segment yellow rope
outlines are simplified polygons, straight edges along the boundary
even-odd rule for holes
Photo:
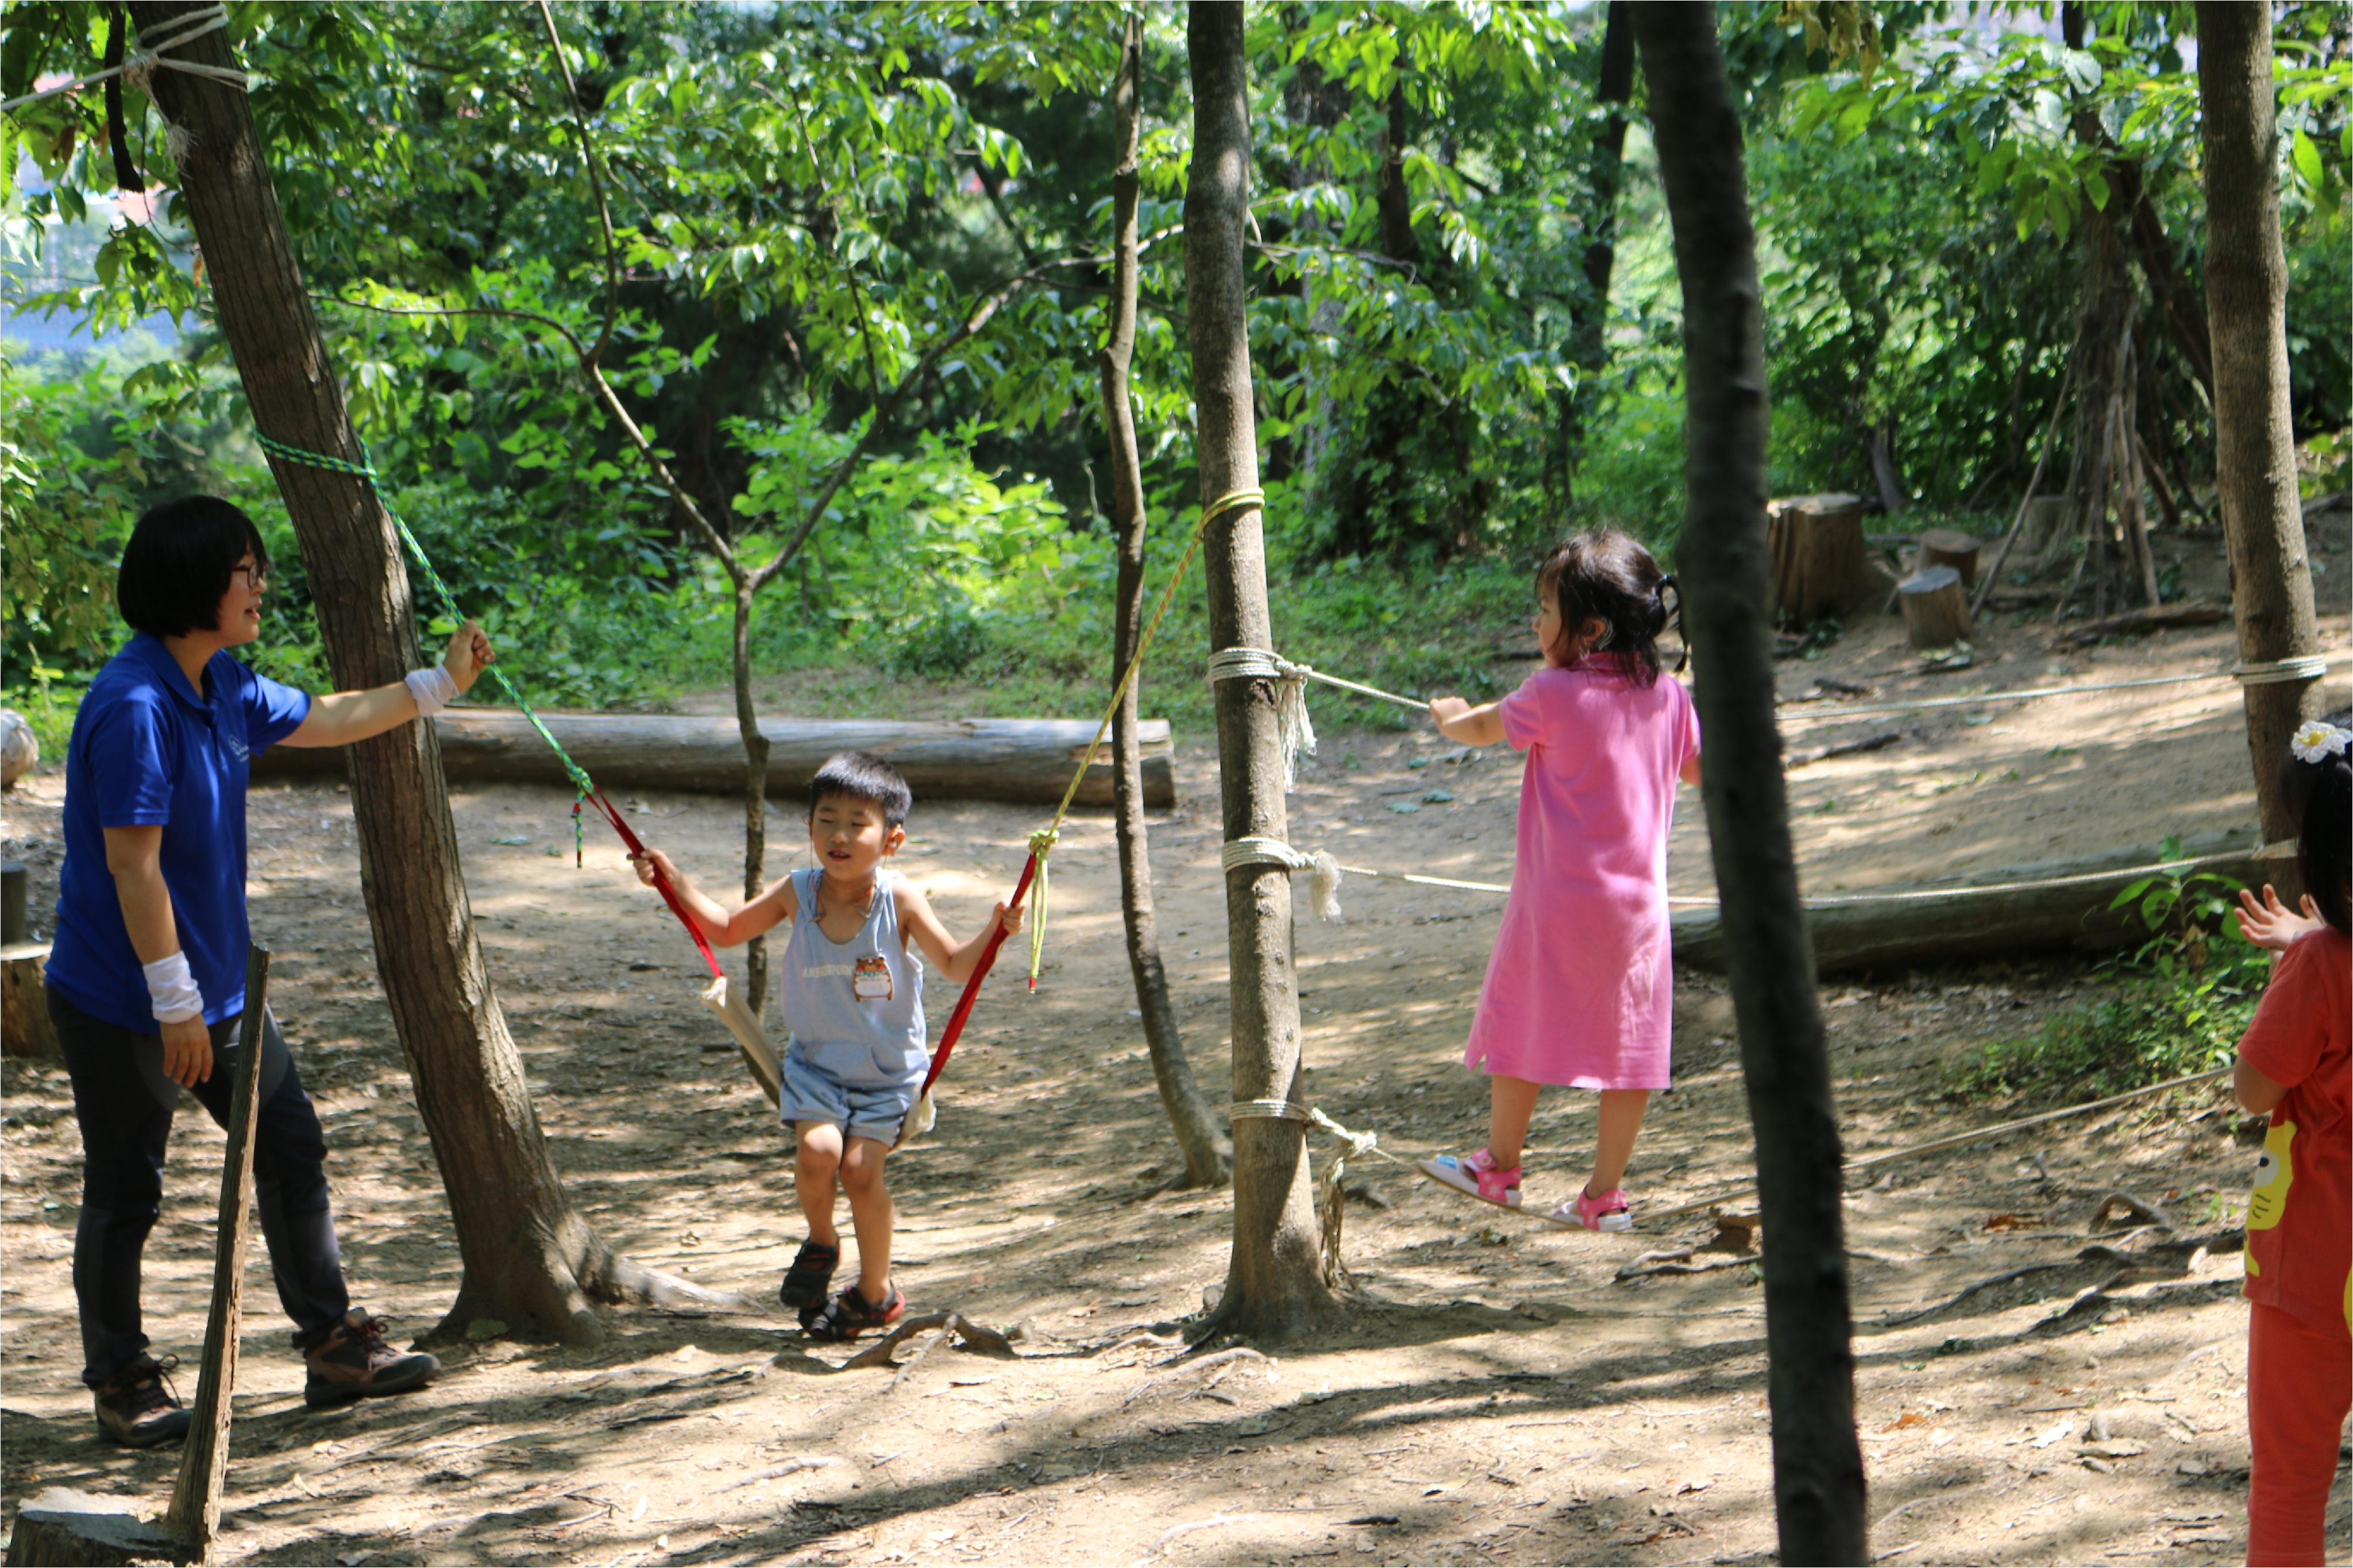
[[[1229,492],[1204,508],[1132,657],[1122,672],[1097,730],[1050,824],[1030,839],[1030,849],[1039,863],[1034,889],[1035,917],[1031,923],[1030,985],[1034,989],[1041,965],[1049,903],[1049,856],[1078,792],[1102,749],[1103,742],[1211,522],[1243,510],[1263,510],[1263,489],[1250,488]]]

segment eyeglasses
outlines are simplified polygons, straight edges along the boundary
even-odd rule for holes
[[[266,591],[269,582],[267,566],[242,563],[232,568],[231,577],[235,578],[243,577],[250,592],[259,593]]]

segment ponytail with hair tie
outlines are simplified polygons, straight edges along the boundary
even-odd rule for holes
[[[1683,603],[1680,586],[1674,574],[1662,574],[1653,586],[1653,595],[1659,604],[1662,614],[1662,631],[1671,627],[1678,634],[1679,652],[1676,673],[1681,674],[1687,668],[1690,658],[1690,649],[1687,638],[1683,636],[1682,616]],[[1675,593],[1675,605],[1669,611],[1666,603],[1666,594],[1671,587]]]

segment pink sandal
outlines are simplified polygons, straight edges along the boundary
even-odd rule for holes
[[[1418,1167],[1428,1178],[1488,1203],[1517,1208],[1521,1203],[1521,1169],[1517,1166],[1505,1170],[1498,1168],[1491,1153],[1483,1148],[1466,1156],[1445,1155],[1419,1162]]]
[[[1592,1195],[1582,1191],[1573,1199],[1559,1205],[1547,1216],[1553,1224],[1565,1227],[1609,1232],[1623,1232],[1631,1228],[1630,1203],[1622,1188],[1613,1188],[1600,1194]]]

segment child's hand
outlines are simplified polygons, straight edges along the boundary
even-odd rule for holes
[[[1466,700],[1454,696],[1446,696],[1432,700],[1428,706],[1433,722],[1442,729],[1447,722],[1462,717],[1471,710],[1471,705]]]
[[[468,619],[451,638],[442,662],[461,694],[469,690],[482,670],[495,659],[495,652],[486,634],[477,622]]]
[[[1023,928],[1025,913],[1021,906],[1008,906],[1000,900],[994,908],[993,918],[1005,935],[1008,938],[1018,933]]]
[[[2242,889],[2239,894],[2239,907],[2236,913],[2242,933],[2253,944],[2274,952],[2284,952],[2297,938],[2325,924],[2315,901],[2308,893],[2301,899],[2302,916],[2288,911],[2271,884],[2263,886],[2261,902],[2252,892]]]
[[[660,851],[649,847],[642,854],[630,856],[629,860],[642,884],[650,887],[658,886],[656,871],[674,887],[683,880],[674,864]]]

